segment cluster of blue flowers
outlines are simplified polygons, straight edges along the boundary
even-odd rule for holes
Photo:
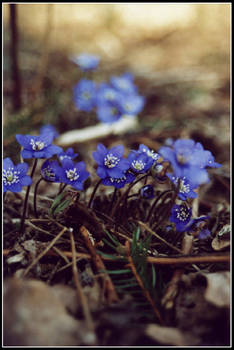
[[[187,198],[197,198],[197,193],[193,191],[201,185],[209,182],[209,176],[206,168],[209,167],[217,168],[221,166],[221,164],[215,162],[214,158],[211,152],[204,149],[200,142],[195,143],[192,139],[180,139],[170,143],[170,147],[164,146],[159,149],[159,154],[166,160],[170,162],[173,173],[167,173],[168,178],[178,187],[178,196],[182,201],[186,201]],[[192,210],[187,206],[186,202],[179,205],[175,204],[172,209],[170,221],[176,223],[176,229],[182,232],[195,229],[200,222],[205,220],[209,217],[192,218]],[[205,229],[201,231],[199,238],[205,238],[210,234],[208,230]]]
[[[119,120],[124,115],[134,117],[142,111],[145,101],[144,97],[139,95],[135,84],[134,83],[132,74],[128,73],[125,73],[120,76],[111,76],[109,82],[96,83],[95,81],[86,78],[82,78],[73,88],[74,102],[76,108],[82,111],[89,112],[96,109],[97,119],[104,123],[113,123]],[[97,68],[99,61],[98,57],[94,55],[82,54],[72,59],[81,69],[82,71],[86,72]]]
[[[152,151],[146,146],[142,144],[139,147],[138,151],[132,150],[129,154],[127,158],[124,158],[124,149],[123,145],[119,145],[114,147],[109,150],[102,144],[98,144],[97,149],[93,154],[93,157],[97,163],[97,174],[101,179],[103,184],[107,186],[113,186],[116,188],[120,188],[124,187],[126,183],[130,183],[134,181],[137,175],[145,173],[150,169],[152,165],[156,163],[160,158],[158,154]]]
[[[63,183],[71,186],[78,190],[83,190],[83,182],[89,177],[89,173],[86,170],[86,166],[84,162],[74,162],[73,160],[77,155],[72,148],[68,148],[65,152],[61,147],[52,144],[53,139],[56,137],[56,130],[50,126],[46,126],[40,130],[40,135],[35,136],[27,135],[16,135],[17,142],[22,146],[21,155],[22,159],[30,159],[34,158],[39,159],[46,159],[41,168],[41,175],[45,181]],[[15,166],[9,158],[5,158],[3,162],[3,191],[21,192],[23,186],[28,186],[32,184],[32,178],[27,175],[28,167],[28,163],[21,163]],[[58,160],[53,160],[52,157],[57,154]]]
[[[100,179],[103,185],[112,187],[118,189],[122,188],[127,184],[133,183],[139,174],[150,174],[154,177],[160,176],[160,174],[164,168],[164,164],[169,162],[171,171],[165,174],[176,190],[176,202],[172,208],[169,220],[176,225],[176,230],[181,232],[188,231],[199,231],[199,238],[206,238],[210,233],[203,223],[209,218],[206,216],[196,218],[192,217],[192,211],[189,205],[189,199],[197,198],[197,190],[200,185],[210,181],[206,167],[212,167],[216,168],[222,166],[216,162],[211,152],[204,149],[201,144],[188,139],[179,139],[167,146],[161,147],[157,153],[147,147],[142,143],[137,150],[131,150],[126,158],[124,155],[124,145],[118,145],[108,149],[101,143],[97,144],[97,149],[93,153],[93,157],[97,164],[96,172]],[[86,164],[82,161],[76,163],[75,159],[78,155],[72,148],[68,148],[65,152],[61,147],[52,144],[53,140],[58,136],[57,131],[51,126],[47,125],[40,129],[40,134],[36,136],[26,135],[16,135],[16,139],[21,146],[21,157],[24,159],[45,159],[41,167],[41,176],[45,181],[61,183],[69,185],[77,190],[83,190],[85,181],[90,175],[86,168]],[[30,186],[32,183],[32,178],[27,174],[28,170],[28,164],[24,162],[16,165],[14,165],[10,158],[5,158],[3,162],[3,191],[20,192],[23,186]],[[142,198],[151,199],[155,197],[153,185],[147,184],[141,188],[139,193]],[[58,159],[53,159],[55,155]]]

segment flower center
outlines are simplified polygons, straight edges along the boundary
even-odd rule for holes
[[[145,148],[143,148],[142,151],[146,153],[150,158],[151,156],[154,160],[158,160],[159,159],[159,155],[152,150],[148,150]]]
[[[89,92],[86,91],[82,93],[82,97],[86,100],[88,100],[92,97],[91,96]]]
[[[178,162],[183,165],[187,163],[188,162],[190,157],[185,155],[186,154],[178,153],[176,157]]]
[[[111,115],[117,115],[118,110],[116,110],[118,109],[114,107],[110,109],[112,110],[110,111],[111,113]]]
[[[48,166],[48,167],[43,169],[43,175],[47,178],[53,181],[55,180],[55,174],[53,170],[53,169]]]
[[[180,180],[179,191],[179,192],[184,193],[189,193],[190,191],[190,185],[188,182],[186,185],[186,181],[187,182],[185,177],[182,179],[180,179],[177,177],[178,178],[172,177],[172,179],[174,183],[175,184],[177,185],[179,180]]]
[[[115,156],[111,153],[110,154],[106,154],[108,155],[104,158],[104,162],[105,166],[109,167],[107,168],[112,168],[116,166],[119,163],[120,159]]]
[[[106,100],[110,100],[110,101],[114,100],[115,96],[114,92],[110,91],[109,91],[105,93],[104,97]]]
[[[188,220],[189,217],[190,219],[190,213],[188,212],[186,207],[183,206],[179,209],[175,209],[177,213],[176,216],[180,221],[184,221]]]
[[[185,182],[186,181],[182,180],[180,181],[179,192],[184,193],[189,193],[190,189],[190,185],[189,184],[185,184]]]
[[[35,141],[32,139],[31,138],[30,144],[32,145],[32,149],[35,151],[39,151],[43,149],[45,146],[45,144],[41,141]]]
[[[64,156],[59,156],[59,158],[62,162],[64,159],[72,159],[72,157],[67,155],[62,155]]]
[[[3,181],[4,185],[11,185],[15,183],[18,183],[19,181],[19,176],[17,176],[21,173],[18,171],[14,171],[14,168],[10,168],[7,170],[3,169]]]
[[[75,167],[74,169],[66,170],[66,174],[67,178],[71,181],[74,181],[78,179],[79,177],[78,173],[77,175],[77,170]]]
[[[144,168],[146,164],[147,163],[142,162],[144,161],[138,160],[134,160],[132,163],[132,165],[135,169],[139,171],[144,169]]]

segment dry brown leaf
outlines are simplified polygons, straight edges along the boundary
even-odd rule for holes
[[[60,346],[79,345],[84,342],[83,336],[85,332],[83,324],[69,315],[64,305],[58,297],[52,292],[51,288],[42,282],[34,280],[25,280],[16,278],[12,278],[4,281],[4,308],[3,312],[4,336],[4,345],[11,346]]]
[[[156,341],[162,344],[181,346],[184,346],[193,345],[197,344],[196,340],[192,338],[188,339],[188,337],[183,334],[179,329],[171,327],[165,327],[155,324],[149,324],[146,328],[146,334]]]
[[[221,272],[213,273],[205,275],[205,276],[207,280],[207,288],[206,288],[204,296],[206,300],[219,307],[229,307],[230,305],[230,272],[226,271],[225,272]]]

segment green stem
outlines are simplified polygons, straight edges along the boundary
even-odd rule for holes
[[[42,176],[38,181],[35,186],[34,193],[34,214],[36,218],[38,218],[37,207],[37,203],[36,205],[37,201],[37,193],[39,185],[42,180],[44,180]]]
[[[25,196],[23,212],[21,220],[20,233],[23,233],[25,219],[27,208],[28,199],[31,186],[31,185],[27,187],[26,195]],[[32,179],[37,165],[38,160],[39,159],[35,158],[32,170],[30,175],[31,177]]]
[[[88,208],[91,208],[91,205],[93,201],[95,195],[98,188],[101,183],[102,179],[100,179],[97,183],[93,191],[88,204]]]

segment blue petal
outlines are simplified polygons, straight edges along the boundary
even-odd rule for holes
[[[17,171],[20,171],[21,175],[23,175],[27,173],[29,167],[27,163],[21,163],[17,165],[15,166],[17,167],[15,167]]]
[[[48,158],[54,156],[52,155],[58,154],[62,152],[62,148],[58,146],[54,145],[51,145],[47,147],[45,151],[47,155]]]
[[[107,177],[108,175],[106,169],[103,167],[99,166],[97,169],[97,175],[102,179]]]
[[[124,146],[122,145],[117,145],[119,146],[112,147],[109,152],[110,153],[114,154],[112,155],[119,157],[117,158],[121,158],[123,156],[124,152]]]
[[[121,178],[124,177],[124,172],[118,168],[116,166],[115,168],[109,169],[107,171],[109,177],[117,178]]]
[[[94,152],[93,153],[93,157],[96,162],[98,163],[96,164],[103,165],[104,161],[105,154],[104,156],[103,153],[101,153],[97,151],[96,151]]]
[[[69,184],[74,188],[78,190],[83,190],[83,183],[79,181],[74,181],[76,182],[72,181],[74,182]]]
[[[118,167],[123,171],[125,171],[129,169],[130,165],[130,164],[129,160],[125,159],[121,159],[119,163],[118,162]]]
[[[20,183],[17,183],[13,184],[7,187],[7,191],[8,190],[12,192],[21,192],[22,190],[22,185]]]
[[[20,180],[21,185],[24,186],[28,186],[32,184],[32,180],[31,177],[26,175],[27,176],[22,177]]]
[[[5,158],[3,161],[3,168],[6,169],[10,168],[14,168],[14,165],[10,158],[8,157],[9,158]]]
[[[29,150],[25,150],[25,149],[21,151],[21,154],[22,158],[27,159],[34,158],[33,153],[33,152]]]
[[[158,152],[164,159],[164,160],[168,160],[170,162],[174,164],[176,160],[175,155],[175,153],[171,148],[163,146],[163,147],[160,148]]]
[[[33,149],[32,148],[31,144],[30,143],[31,139],[34,139],[35,137],[36,136],[25,135],[17,134],[16,137],[17,140],[20,145],[29,150]]]

